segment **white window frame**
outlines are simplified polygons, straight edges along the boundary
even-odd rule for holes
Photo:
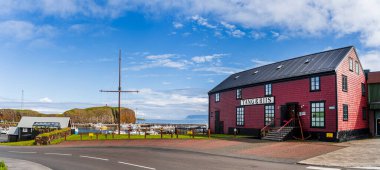
[[[242,106],[238,107],[236,109],[236,126],[244,126],[245,122],[244,115],[244,107]]]
[[[237,89],[236,92],[236,99],[242,99],[242,89]]]
[[[215,102],[219,102],[220,100],[220,93],[216,93],[215,96]]]
[[[353,61],[353,60],[350,56],[349,61],[349,70],[352,71],[353,71],[353,66],[354,68],[353,64],[354,66]]]
[[[311,83],[310,86],[310,91],[319,91],[320,89],[320,77],[318,76],[313,77],[309,78],[311,79],[310,82]]]
[[[265,84],[265,96],[271,96],[272,94],[272,84]]]

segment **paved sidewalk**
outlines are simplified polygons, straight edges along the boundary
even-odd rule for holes
[[[200,139],[193,140],[181,139],[177,140],[173,139],[153,139],[148,140],[116,140],[70,141],[64,142],[57,146],[52,147],[95,147],[99,146],[122,147],[144,147],[161,148],[183,150],[188,151],[205,153],[209,154],[235,157],[275,162],[290,163],[296,163],[302,160],[344,148],[344,146],[336,146],[331,143],[323,142],[300,142],[296,141],[282,142],[272,142],[254,139],[219,140],[221,139],[199,140]]]
[[[0,160],[4,160],[5,163],[9,170],[44,170],[51,170],[51,169],[47,167],[40,164],[29,161],[17,159],[13,159],[9,158],[0,157]]]
[[[302,164],[315,165],[329,166],[352,167],[380,167],[380,139],[364,139],[362,140],[358,140],[347,142],[335,144],[335,145],[340,146],[346,146],[346,148],[342,149],[315,157],[298,162]]]

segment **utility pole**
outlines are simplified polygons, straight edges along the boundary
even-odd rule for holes
[[[130,93],[134,92],[136,93],[140,92],[138,90],[134,91],[123,91],[121,85],[121,49],[119,49],[119,77],[118,90],[100,90],[100,92],[107,92],[118,93],[118,117],[117,115],[118,123],[118,133],[120,136],[120,132],[121,126],[120,127],[121,121],[121,93]]]

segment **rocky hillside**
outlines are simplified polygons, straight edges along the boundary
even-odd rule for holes
[[[0,109],[0,120],[7,121],[14,121],[18,122],[22,116],[49,117],[70,117],[72,120],[72,122],[79,123],[116,123],[116,119],[118,108],[116,107],[91,107],[93,108],[79,109],[74,109],[66,111],[62,114],[46,114],[40,113],[36,111],[30,110],[3,109]],[[135,123],[136,120],[134,111],[130,109],[126,108],[122,108],[121,115],[121,123]]]
[[[107,123],[116,123],[117,118],[118,108],[116,107],[92,107],[94,108],[79,109],[75,109],[69,110],[63,113],[64,116],[69,117],[71,118],[73,122],[78,123],[94,123],[98,122]],[[121,123],[134,123],[136,122],[135,113],[133,110],[126,108],[122,108],[121,113]]]

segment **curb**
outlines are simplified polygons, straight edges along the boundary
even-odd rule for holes
[[[4,160],[5,163],[8,168],[8,169],[13,170],[26,170],[24,169],[33,170],[51,170],[51,169],[43,165],[33,162],[25,160],[9,158],[0,157],[0,160]]]

